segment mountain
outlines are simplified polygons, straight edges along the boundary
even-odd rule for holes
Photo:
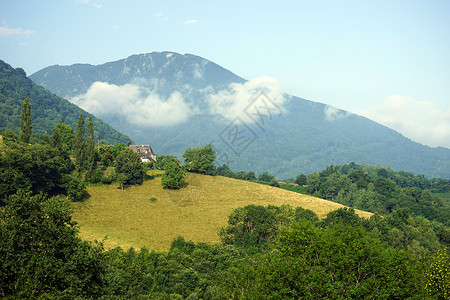
[[[105,120],[108,124],[132,137],[137,143],[150,144],[157,154],[173,154],[180,157],[186,148],[205,145],[211,143],[216,150],[219,164],[226,163],[234,170],[252,170],[258,173],[266,170],[280,178],[294,177],[301,172],[306,174],[320,170],[331,164],[340,164],[352,162],[384,166],[433,177],[450,178],[450,150],[442,147],[433,148],[411,141],[397,132],[368,119],[327,105],[284,94],[274,79],[263,77],[248,81],[210,61],[194,55],[169,52],[153,52],[99,65],[77,64],[70,66],[51,66],[37,72],[29,77],[36,83],[65,98]]]
[[[83,113],[86,119],[90,114],[65,99],[55,95],[35,83],[27,77],[24,70],[20,68],[15,69],[0,59],[0,131],[9,129],[18,132],[20,128],[20,115],[22,102],[26,97],[30,98],[32,109],[33,134],[51,134],[52,130],[59,121],[71,126],[75,131],[80,113]],[[114,144],[122,142],[127,143],[131,138],[115,130],[109,125],[97,118],[93,117],[94,128],[99,140],[103,140],[107,143]]]

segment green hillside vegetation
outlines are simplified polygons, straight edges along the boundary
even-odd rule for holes
[[[168,250],[173,239],[180,236],[195,242],[219,243],[220,239],[218,233],[219,229],[226,225],[228,216],[234,209],[252,204],[265,206],[270,205],[280,206],[289,205],[294,208],[300,206],[313,211],[321,218],[325,217],[329,212],[344,207],[340,204],[310,196],[299,194],[260,184],[217,176],[210,176],[199,174],[189,173],[186,177],[187,187],[179,190],[162,189],[160,176],[151,180],[145,181],[142,185],[129,187],[123,193],[116,184],[110,185],[93,185],[86,187],[90,197],[83,202],[71,203],[74,210],[73,219],[79,223],[81,236],[88,240],[101,240],[107,236],[105,244],[108,248],[119,246],[124,249],[145,247],[157,251]],[[368,218],[373,214],[361,211],[357,211],[359,215]],[[155,203],[149,200],[156,197]]]
[[[0,297],[6,299],[319,299],[327,298],[384,299],[426,298],[448,299],[450,292],[450,259],[449,252],[450,231],[444,219],[448,206],[428,190],[426,178],[360,165],[331,166],[319,173],[297,177],[295,181],[306,185],[287,191],[268,171],[255,176],[254,172],[233,172],[225,166],[215,168],[215,151],[209,146],[187,149],[182,163],[172,156],[158,156],[156,163],[143,164],[139,156],[124,144],[94,146],[92,117],[88,119],[86,137],[83,113],[79,115],[76,135],[70,126],[58,122],[51,136],[36,142],[28,141],[30,124],[23,125],[18,139],[12,131],[5,131],[0,144],[0,276]],[[380,209],[381,216],[355,210],[333,202],[349,191]],[[448,193],[446,180],[433,180],[434,192]],[[174,178],[187,180],[185,184],[168,185],[162,181],[163,175],[169,183]],[[303,194],[305,187],[309,193],[330,197],[330,201]],[[223,172],[243,179],[228,178],[217,175]],[[27,124],[28,117],[26,113],[21,115],[21,124]],[[397,199],[401,201],[398,207],[386,205]],[[90,242],[106,237],[110,237],[104,242]],[[357,186],[347,191],[347,184]],[[185,173],[186,168],[196,173]]]
[[[164,170],[151,170],[143,174],[144,167],[125,145],[102,145],[92,165],[89,142],[79,139],[86,151],[76,163],[69,156],[68,147],[56,133],[51,139],[32,144],[25,143],[9,135],[2,141],[0,155],[0,232],[0,296],[5,299],[32,298],[128,299],[133,298],[166,299],[224,299],[373,298],[447,298],[449,291],[449,258],[444,239],[440,240],[437,235],[446,236],[448,228],[419,216],[412,218],[407,209],[401,208],[381,217],[359,212],[364,218],[360,218],[355,211],[336,203],[254,182],[201,174],[204,164],[213,161],[214,152],[207,158],[195,155],[186,159],[184,166],[195,161],[200,169],[186,175],[187,184],[177,189],[164,189],[160,183]],[[106,182],[91,184],[86,190],[84,202],[69,202],[70,191],[84,189],[78,182],[82,179]],[[152,166],[162,167],[177,160],[166,157]],[[266,180],[277,181],[265,171],[257,178]],[[110,236],[103,245],[87,241]],[[189,151],[204,153],[199,147]],[[87,176],[93,169],[95,176]]]
[[[21,102],[28,97],[30,100],[32,112],[33,135],[38,136],[42,136],[45,134],[51,134],[53,128],[59,123],[64,123],[75,129],[76,127],[78,118],[81,113],[87,118],[90,114],[66,100],[53,94],[47,90],[28,79],[24,71],[20,68],[14,69],[6,63],[0,60],[0,132],[7,130],[11,130],[19,133],[20,125]],[[127,143],[131,138],[115,130],[109,125],[93,116],[93,122],[96,129],[96,133],[95,140],[101,140],[108,144]]]

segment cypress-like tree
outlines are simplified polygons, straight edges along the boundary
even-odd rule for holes
[[[20,119],[20,138],[23,142],[28,143],[29,143],[32,133],[32,129],[31,110],[31,106],[29,97],[26,97],[22,103]]]
[[[86,153],[87,163],[87,175],[89,180],[92,181],[92,180],[95,176],[95,156],[94,135],[94,128],[93,123],[92,116],[89,116],[88,124],[87,129]]]
[[[81,168],[84,166],[85,152],[85,132],[84,117],[82,113],[81,113],[78,120],[76,132],[75,147],[74,151],[76,162],[79,168]]]

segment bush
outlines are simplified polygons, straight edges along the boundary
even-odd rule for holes
[[[166,162],[164,166],[165,172],[162,176],[161,181],[162,186],[165,188],[174,189],[178,189],[182,187],[185,183],[184,173],[185,173],[183,169],[177,162],[171,160]]]
[[[280,186],[279,182],[275,179],[272,179],[270,182],[270,186],[276,187],[280,187]]]
[[[113,172],[110,173],[110,174],[102,176],[101,181],[104,184],[111,184],[116,178],[116,174]]]

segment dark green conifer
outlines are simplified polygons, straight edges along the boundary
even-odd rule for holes
[[[29,143],[32,133],[32,129],[31,110],[31,106],[29,97],[26,97],[22,103],[20,119],[20,138],[23,142],[28,143]]]
[[[76,162],[79,168],[83,168],[84,165],[85,153],[86,144],[85,139],[85,132],[84,117],[82,113],[81,113],[78,120],[76,132],[75,147],[74,151]]]

